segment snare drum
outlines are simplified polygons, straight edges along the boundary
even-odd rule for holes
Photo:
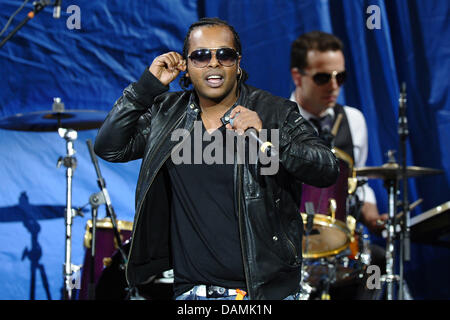
[[[339,161],[340,173],[336,183],[330,187],[324,188],[319,188],[304,184],[303,186],[300,210],[305,227],[307,224],[307,216],[305,213],[305,204],[309,202],[313,203],[314,209],[313,228],[309,235],[303,236],[303,256],[305,259],[312,258],[321,258],[335,255],[347,248],[351,242],[354,229],[354,218],[347,215],[347,196],[355,191],[356,183],[355,174],[353,168],[353,160],[348,154],[337,148],[332,149]]]
[[[328,288],[332,300],[349,299],[353,299],[358,290],[357,288],[365,285],[365,280],[366,268],[371,262],[371,251],[369,247],[370,241],[360,224],[360,228],[356,228],[352,238],[353,239],[348,248],[335,255],[313,259],[305,259],[302,266],[302,286],[309,290],[310,295],[307,298],[314,300],[319,298],[324,289]]]

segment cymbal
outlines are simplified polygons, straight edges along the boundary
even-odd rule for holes
[[[402,167],[395,163],[387,163],[382,166],[378,167],[365,167],[355,168],[356,175],[361,177],[376,178],[387,179],[385,180],[394,179],[399,179],[403,178],[403,172]],[[406,166],[406,177],[418,177],[427,175],[431,175],[442,174],[443,170],[436,169],[432,168],[421,167],[415,166]]]
[[[21,113],[6,117],[0,119],[0,128],[2,129],[22,131],[41,132],[49,132],[56,131],[60,128],[68,128],[76,130],[87,130],[99,128],[107,116],[107,112],[98,110],[65,110],[61,112],[56,112],[51,110],[26,113]]]

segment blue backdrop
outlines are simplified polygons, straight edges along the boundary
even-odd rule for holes
[[[0,117],[51,109],[53,97],[61,97],[67,109],[88,109],[108,111],[127,84],[136,80],[155,56],[170,50],[181,51],[183,39],[189,25],[203,16],[218,16],[234,25],[243,43],[243,67],[251,74],[248,83],[288,98],[293,88],[289,70],[290,43],[302,33],[316,29],[334,33],[342,39],[345,46],[346,66],[350,76],[339,99],[343,103],[359,108],[367,118],[369,133],[369,156],[367,165],[378,166],[386,162],[386,151],[393,149],[398,150],[399,141],[397,131],[399,84],[404,80],[407,85],[407,113],[410,131],[407,164],[443,169],[444,175],[409,180],[409,202],[422,197],[424,201],[411,215],[416,215],[450,200],[450,106],[448,72],[450,68],[450,3],[445,0],[424,1],[302,0],[293,1],[261,0],[246,1],[230,0],[204,1],[200,0],[94,1],[63,1],[62,15],[59,20],[53,19],[51,7],[44,9],[0,50]],[[0,244],[0,299],[61,299],[64,240],[65,168],[56,168],[57,157],[65,155],[65,142],[55,131],[46,133],[0,130]],[[450,249],[418,244],[412,244],[412,261],[406,265],[406,278],[414,299],[450,299]],[[134,193],[140,162],[112,164],[99,160],[118,219],[132,221],[134,212]],[[74,173],[73,200],[75,208],[85,205],[92,193],[98,192],[95,172],[85,143],[86,139],[95,139],[96,130],[79,131],[75,146],[78,165]],[[82,244],[86,222],[90,217],[90,207],[86,206],[85,217],[75,217],[73,228],[73,262],[79,265],[83,263],[84,249]],[[3,0],[0,4],[0,29],[23,1]],[[387,212],[387,195],[381,180],[371,180],[382,212]],[[68,29],[74,11],[65,12],[69,5],[76,5],[80,10],[80,29]],[[16,26],[33,7],[29,2],[11,25]],[[379,18],[379,29],[368,29],[367,20]],[[375,4],[379,10],[376,17],[366,8]],[[172,90],[178,90],[178,84],[172,84]],[[100,217],[106,213],[101,207]]]

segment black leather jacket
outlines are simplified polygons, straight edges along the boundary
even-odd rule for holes
[[[339,170],[335,156],[321,141],[310,124],[299,115],[297,104],[242,83],[240,90],[242,105],[257,112],[265,129],[279,129],[279,151],[280,165],[277,175],[256,175],[250,164],[235,164],[234,175],[235,201],[248,295],[250,299],[282,299],[298,290],[301,277],[303,223],[299,211],[302,182],[319,187],[329,186],[336,181]],[[103,159],[114,162],[123,162],[143,158],[136,190],[136,210],[126,275],[128,283],[133,286],[145,283],[151,276],[172,268],[170,246],[170,181],[165,164],[177,142],[170,139],[172,132],[179,127],[191,130],[200,110],[191,97],[192,92],[171,92],[146,70],[140,80],[126,88],[99,130],[95,143],[95,152]]]

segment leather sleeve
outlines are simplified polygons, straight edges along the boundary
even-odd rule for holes
[[[150,133],[151,128],[150,124],[153,110],[153,101],[159,95],[167,91],[169,87],[164,85],[148,71],[147,67],[139,81],[131,84],[124,90],[123,94],[116,102],[99,130],[95,140],[94,149],[95,153],[104,160],[112,162],[125,162],[137,159],[142,158],[144,153],[147,138]]]
[[[339,166],[336,158],[332,151],[328,148],[316,134],[311,124],[307,121],[296,111],[291,111],[285,120],[283,125],[280,130],[280,141],[279,145],[280,149],[280,163],[291,174],[304,183],[318,187],[327,187],[335,183],[339,174]]]

